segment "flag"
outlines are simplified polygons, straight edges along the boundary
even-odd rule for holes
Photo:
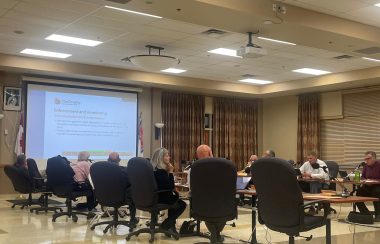
[[[23,114],[21,113],[20,117],[20,121],[18,131],[16,138],[15,144],[15,148],[14,151],[16,155],[20,155],[20,154],[24,153],[24,138],[23,134],[24,132],[23,125],[24,123],[23,118]]]
[[[140,112],[139,119],[138,137],[138,155],[139,157],[143,157],[144,148],[143,139],[143,134],[142,117],[142,112]]]

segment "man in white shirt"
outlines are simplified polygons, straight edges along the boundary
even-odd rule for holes
[[[317,154],[312,151],[308,153],[307,157],[308,161],[305,162],[300,168],[301,173],[303,178],[307,178],[325,180],[329,180],[328,168],[325,162],[321,160],[317,159]],[[310,182],[310,193],[319,193],[322,188],[324,184],[320,181],[317,180],[315,181]]]

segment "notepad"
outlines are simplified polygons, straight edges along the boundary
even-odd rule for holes
[[[236,189],[238,190],[242,190],[246,189],[246,186],[247,188],[249,182],[251,179],[251,177],[237,177],[236,185]]]

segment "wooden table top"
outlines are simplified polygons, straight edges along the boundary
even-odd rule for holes
[[[304,200],[325,200],[331,203],[347,203],[364,202],[368,202],[379,201],[379,198],[370,197],[352,196],[347,197],[333,196],[328,196],[320,194],[315,194],[303,193],[303,196]]]

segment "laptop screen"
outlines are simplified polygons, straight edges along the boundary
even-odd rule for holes
[[[251,179],[251,177],[237,177],[236,185],[236,189],[238,190],[242,190],[246,189],[246,188],[248,184]]]

